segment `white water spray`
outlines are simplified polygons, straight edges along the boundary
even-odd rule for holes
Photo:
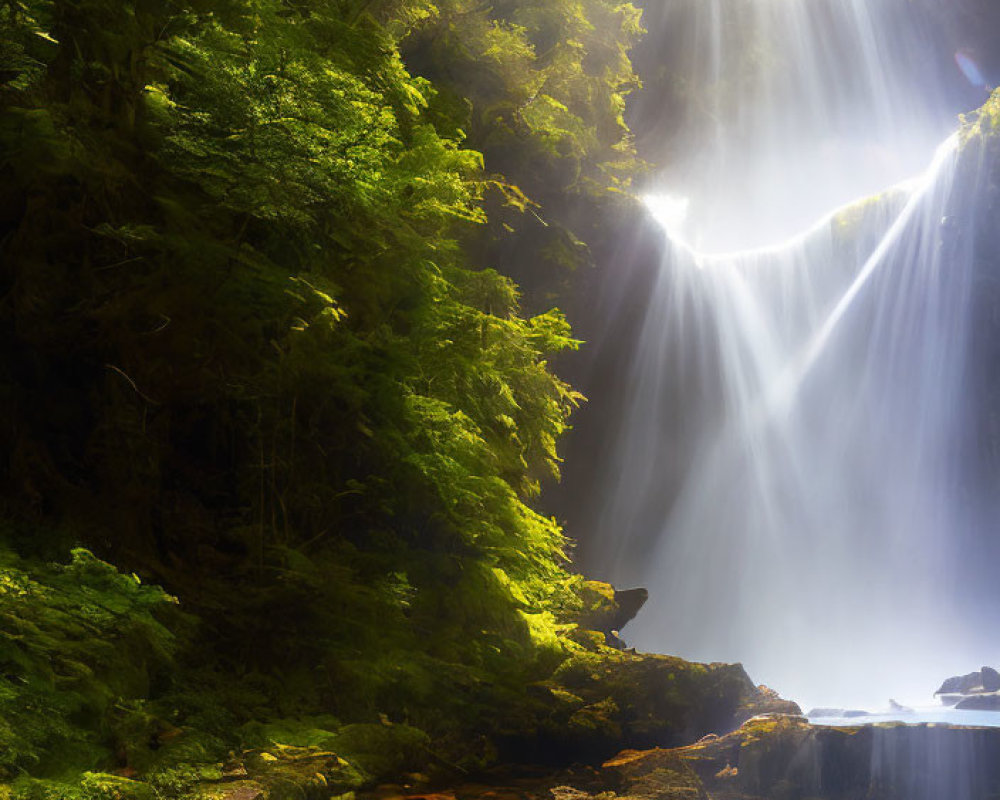
[[[711,203],[713,182],[733,190],[723,177],[733,157],[732,132],[720,123],[706,157],[710,167],[688,201],[665,193],[647,203],[668,234],[667,252],[643,326],[630,384],[630,399],[600,523],[620,536],[602,554],[611,580],[650,588],[650,604],[628,629],[629,640],[640,648],[709,661],[743,661],[750,672],[804,705],[881,708],[890,697],[909,702],[927,699],[942,678],[998,657],[974,648],[955,586],[959,563],[951,538],[964,524],[957,443],[963,425],[957,400],[965,368],[971,283],[970,256],[948,225],[958,140],[950,138],[921,176],[872,200],[843,207],[778,246],[749,237],[752,249],[725,253],[728,238],[706,248],[706,231],[740,227],[722,213],[698,216],[708,204],[718,213],[732,198]],[[873,171],[863,159],[852,170],[838,162],[836,186],[796,194],[796,168],[816,158],[816,145],[779,138],[769,110],[787,124],[787,98],[730,113],[754,133],[763,167],[738,185],[776,183],[788,192],[770,210],[790,220],[851,187],[867,192]],[[878,46],[877,19],[860,1],[834,6],[857,49],[857,69],[873,88],[862,104],[872,125],[871,141],[899,158],[875,176],[892,184],[926,140],[932,124],[904,144],[898,137],[905,101],[892,95],[891,69]],[[830,52],[817,52],[821,23],[804,3],[760,0],[751,7],[755,24],[788,36],[802,74],[793,83],[810,91],[810,101],[851,105],[830,95]],[[796,137],[831,119],[822,108],[810,108],[792,129]],[[656,547],[636,561],[629,548],[653,526],[662,530]],[[723,0],[708,0],[699,24],[719,35]],[[700,68],[720,71],[723,47],[716,36]],[[849,153],[865,136],[852,131],[847,145],[823,145]],[[753,207],[775,192],[770,184],[743,203]],[[774,93],[796,93],[780,81]],[[784,148],[782,165],[771,157]]]

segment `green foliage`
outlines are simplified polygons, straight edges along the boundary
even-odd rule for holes
[[[470,141],[486,153],[488,167],[531,189],[528,193],[548,196],[566,190],[599,192],[626,186],[636,166],[624,117],[626,95],[639,85],[627,53],[641,32],[639,10],[627,3],[598,0],[507,0],[487,6],[464,0],[441,0],[417,23],[404,44],[408,63],[440,85],[468,100],[472,113],[468,121]]]
[[[332,742],[336,751],[343,754],[371,776],[398,775],[418,768],[426,763],[430,740],[426,733],[410,726],[397,724],[356,724],[346,726],[339,731]]]
[[[244,743],[251,748],[267,749],[276,745],[288,745],[298,747],[317,747],[331,750],[335,749],[337,735],[336,731],[341,727],[341,723],[334,717],[326,715],[294,719],[273,720],[269,722],[254,721],[244,726],[242,733]]]
[[[198,617],[167,686],[174,639],[157,620],[168,598],[79,551],[71,568],[31,571],[9,556],[0,566],[26,582],[25,614],[0,607],[37,634],[0,626],[0,657],[19,669],[0,681],[0,768],[54,777],[59,768],[127,767],[165,796],[181,795],[241,746],[333,747],[375,779],[426,763],[429,739],[458,763],[481,766],[496,755],[490,742],[498,709],[514,707],[574,649],[555,612],[579,605],[560,526],[533,507],[545,482],[559,477],[558,441],[580,396],[551,372],[551,359],[578,346],[563,316],[529,284],[531,314],[522,309],[520,274],[573,271],[589,247],[559,215],[562,195],[595,205],[625,190],[636,164],[622,116],[625,96],[637,83],[626,55],[640,28],[636,9],[613,0],[504,0],[488,7],[465,0],[126,0],[17,0],[0,9],[0,416],[0,521],[8,521],[5,548],[47,560],[80,543],[179,596],[186,612]],[[20,783],[24,796],[127,797],[132,784],[85,777],[80,784]]]
[[[415,72],[431,79],[440,92],[430,103],[430,116],[440,131],[461,131],[470,145],[482,151],[491,179],[485,184],[489,223],[468,246],[474,254],[519,281],[530,308],[542,310],[573,297],[572,275],[582,266],[593,263],[593,249],[603,246],[602,221],[614,206],[627,201],[627,190],[640,167],[624,117],[626,97],[639,86],[628,53],[641,34],[640,13],[633,5],[615,0],[507,0],[487,5],[468,0],[438,0],[413,24],[403,43],[404,60]]]
[[[156,800],[157,794],[152,787],[144,783],[109,774],[85,772],[77,780],[64,782],[33,779],[22,779],[15,782],[11,800]]]
[[[151,682],[160,679],[171,664],[174,637],[158,618],[172,600],[158,588],[141,585],[137,578],[121,574],[86,551],[76,549],[68,566],[42,566],[26,564],[4,549],[0,557],[0,774],[12,775],[22,768],[44,773],[69,767],[94,767],[106,761],[115,742],[115,725],[122,725],[135,710],[127,701],[149,695]]]
[[[397,40],[460,19],[461,6],[273,0],[198,0],[168,5],[140,0],[25,0],[3,8],[0,112],[0,418],[11,421],[0,432],[0,514],[25,531],[41,521],[66,529],[100,554],[166,586],[203,620],[202,635],[184,655],[185,683],[150,707],[142,672],[166,650],[143,646],[165,632],[126,628],[118,645],[130,648],[135,668],[104,678],[104,664],[76,657],[98,675],[51,725],[86,706],[105,728],[119,698],[131,698],[115,723],[129,767],[168,770],[210,759],[247,720],[296,718],[321,711],[369,722],[382,710],[427,730],[443,727],[441,707],[485,709],[550,663],[558,649],[546,610],[562,587],[565,540],[557,524],[531,508],[543,481],[559,475],[556,443],[579,396],[549,371],[551,356],[578,346],[558,310],[525,317],[514,282],[473,259],[469,243],[486,220],[484,195],[497,186],[526,212],[531,202],[512,185],[483,175],[483,155],[467,148],[455,111],[467,107],[453,88],[409,73]],[[569,7],[525,4],[488,19],[477,10],[462,23],[484,64],[514,71],[477,112],[501,149],[529,144],[549,170],[591,161],[623,139],[619,123],[598,121],[618,100],[595,100],[608,75],[625,75],[621,49],[595,56],[605,22],[627,29],[634,14],[600,2],[581,17]],[[10,726],[20,758],[40,758],[56,738],[73,739],[77,728],[30,733],[33,724]],[[583,42],[539,57],[542,28],[570,25]],[[17,537],[18,547],[55,554],[65,539]],[[169,724],[181,732],[154,753],[148,745]],[[591,182],[601,170],[570,166]]]

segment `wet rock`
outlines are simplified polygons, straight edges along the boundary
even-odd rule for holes
[[[327,800],[334,795],[342,795],[359,786],[363,780],[357,771],[343,759],[332,753],[316,747],[294,747],[277,745],[272,750],[245,753],[238,761],[234,759],[220,772],[218,780],[204,780],[187,796],[187,800]]]
[[[710,800],[705,787],[690,764],[675,751],[658,749],[647,751],[625,751],[602,766],[613,777],[612,782],[626,797],[648,797],[666,800]]]
[[[552,774],[535,773],[529,778],[510,778],[490,784],[465,784],[432,796],[435,800],[986,800],[1000,792],[1000,729],[897,724],[839,728],[810,725],[803,717],[786,715],[754,718],[726,736],[710,735],[687,747],[621,751],[597,769],[576,768]],[[431,796],[397,792],[362,796],[361,800],[433,800]]]
[[[1000,691],[1000,672],[988,666],[983,666],[980,672],[981,676],[981,684],[985,692],[995,692]]]
[[[1000,788],[1000,729],[898,724],[847,728],[812,726],[802,717],[785,716],[753,719],[735,732],[679,749],[624,753],[604,765],[630,797],[659,797],[646,778],[668,774],[681,783],[687,765],[699,781],[680,797],[698,798],[706,796],[728,800],[802,800],[809,797],[813,800],[898,800],[944,800],[948,798],[989,798]]]
[[[749,699],[741,722],[754,716],[773,714],[801,715],[802,711],[797,703],[782,698],[776,691],[765,685],[759,685]]]
[[[679,746],[693,742],[708,734],[727,734],[751,717],[767,713],[801,713],[797,705],[779,697],[771,688],[755,686],[740,664],[696,664],[670,656],[611,652],[606,649],[599,653],[576,653],[564,662],[549,680],[537,685],[544,695],[532,692],[532,703],[510,707],[508,717],[502,720],[498,742],[502,761],[561,763],[605,759],[625,748],[641,749],[656,746]]]
[[[1000,672],[988,666],[983,666],[980,671],[947,679],[935,693],[944,705],[953,706],[965,709],[997,709],[996,701],[991,699],[977,700],[971,699],[979,696],[1000,692]],[[970,704],[966,705],[966,700],[971,700]]]
[[[975,710],[1000,711],[1000,692],[993,692],[991,693],[979,693],[970,695],[961,699],[955,707],[960,710]]]
[[[972,693],[976,691],[982,691],[982,674],[980,670],[966,675],[952,677],[944,681],[940,688],[935,693],[935,695],[964,695]]]

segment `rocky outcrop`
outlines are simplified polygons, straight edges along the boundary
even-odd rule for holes
[[[983,710],[1000,711],[1000,672],[988,666],[984,666],[979,671],[947,679],[935,693],[943,704],[965,710]]]
[[[562,763],[598,760],[609,757],[623,748],[673,747],[691,743],[708,734],[727,734],[751,717],[763,713],[801,713],[799,707],[766,687],[755,686],[739,664],[700,664],[669,656],[615,652],[605,649],[599,653],[579,653],[569,658],[557,669],[550,680],[533,686],[534,704],[511,708],[510,716],[504,720],[498,742],[504,761]]]
[[[643,588],[619,590],[609,584],[598,581],[584,581],[580,594],[583,605],[582,610],[568,616],[566,621],[577,624],[582,631],[594,631],[602,634],[606,645],[620,649],[626,649],[619,633],[638,613],[648,599],[648,591]]]
[[[1000,672],[988,666],[984,666],[981,670],[981,684],[985,692],[995,692],[1000,691]]]
[[[701,784],[686,794],[658,794],[658,799],[707,796],[730,800],[812,798],[816,800],[889,800],[896,798],[914,800],[985,800],[1000,788],[1000,730],[926,725],[881,725],[858,728],[836,728],[812,726],[799,716],[754,719],[732,734],[676,750],[624,753],[604,766],[616,772],[627,795],[654,774],[676,774],[681,781],[693,771]]]
[[[898,724],[847,728],[813,726],[799,716],[768,716],[751,719],[736,731],[724,736],[711,734],[684,748],[622,751],[598,768],[580,767],[555,774],[508,780],[496,779],[438,790],[432,795],[387,786],[361,800],[853,800],[993,800],[1000,788],[1000,729]]]
[[[935,695],[963,695],[976,692],[980,692],[984,690],[982,672],[978,671],[960,676],[956,676],[946,679],[935,693]]]
[[[215,777],[199,782],[184,795],[185,800],[327,800],[359,786],[361,782],[359,774],[350,764],[335,754],[316,747],[280,747],[265,751],[251,751],[236,759]]]
[[[960,710],[971,710],[1000,711],[1000,692],[985,692],[970,695],[962,698],[957,703],[955,707]]]

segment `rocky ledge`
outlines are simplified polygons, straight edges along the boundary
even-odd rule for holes
[[[813,726],[797,715],[752,718],[736,731],[724,736],[710,735],[695,744],[678,749],[626,750],[600,767],[576,769],[546,776],[468,783],[421,793],[399,786],[383,786],[363,796],[362,800],[869,800],[992,800],[1000,790],[1000,729],[923,725],[880,725],[851,728]]]
[[[984,666],[978,671],[945,680],[935,694],[943,704],[965,710],[985,710],[1000,711],[1000,672],[988,666]]]

